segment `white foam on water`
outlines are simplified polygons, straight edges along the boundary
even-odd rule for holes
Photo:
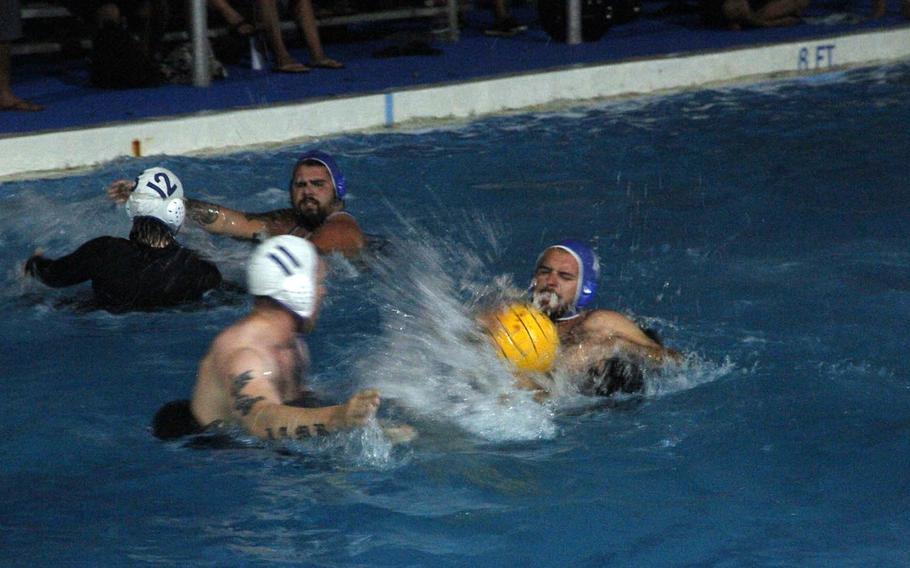
[[[489,441],[523,440],[554,437],[556,430],[552,410],[533,401],[532,393],[516,389],[512,373],[474,322],[474,314],[492,296],[503,299],[511,292],[498,287],[507,286],[509,279],[495,279],[488,272],[485,261],[473,251],[497,251],[494,233],[481,221],[449,224],[472,233],[472,237],[437,239],[411,225],[407,243],[396,243],[401,253],[385,258],[376,268],[379,282],[376,293],[383,320],[382,332],[359,365],[360,383],[380,388],[384,399],[393,399],[403,412],[419,421],[442,423]],[[481,248],[471,245],[477,238],[489,240]]]
[[[715,381],[736,371],[737,367],[733,361],[728,358],[719,363],[706,360],[695,354],[688,354],[680,364],[676,365],[671,364],[659,369],[647,373],[645,379],[645,395],[650,397],[663,396],[682,391],[691,389],[703,384]]]

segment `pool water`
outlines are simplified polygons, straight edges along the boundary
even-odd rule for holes
[[[905,355],[910,303],[908,156],[910,152],[910,65],[897,65],[793,80],[596,104],[547,113],[504,116],[432,129],[355,135],[322,141],[319,146],[336,154],[349,179],[349,208],[378,245],[362,264],[334,259],[322,320],[308,341],[314,360],[312,385],[326,400],[343,400],[359,387],[378,386],[384,393],[382,420],[415,425],[421,436],[411,444],[392,446],[376,427],[277,448],[243,439],[219,450],[200,443],[160,442],[149,434],[150,417],[166,401],[190,396],[197,362],[216,333],[250,309],[246,297],[220,292],[187,309],[124,315],[82,309],[88,286],[54,290],[20,277],[22,263],[37,246],[56,258],[98,234],[127,235],[128,218],[102,196],[106,183],[157,163],[154,159],[118,161],[83,176],[5,183],[0,190],[0,289],[3,384],[0,412],[0,564],[11,566],[663,566],[906,566],[910,561],[910,368]],[[597,301],[659,331],[666,344],[688,354],[684,365],[650,377],[644,398],[597,401],[565,390],[543,406],[511,388],[509,373],[486,346],[471,342],[471,314],[486,301],[525,288],[540,249],[565,236],[593,241],[604,267]],[[188,195],[253,211],[284,206],[289,168],[301,147],[205,158],[170,157],[161,161],[180,175]],[[215,260],[229,280],[241,281],[250,246],[187,226],[180,239]]]

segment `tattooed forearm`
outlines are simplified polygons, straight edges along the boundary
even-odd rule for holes
[[[253,213],[243,213],[246,220],[251,221],[276,222],[283,222],[287,221],[288,217],[294,214],[292,210],[282,209],[272,211]]]
[[[292,438],[299,440],[307,439],[316,436],[322,436],[330,434],[327,428],[324,424],[313,424],[311,428],[305,425],[297,426],[293,433],[290,433],[287,427],[280,427],[275,431],[271,428],[266,428],[267,435],[268,439],[273,440]]]
[[[241,393],[246,384],[252,380],[252,371],[246,371],[233,379],[231,394],[235,401],[234,408],[244,416],[248,416],[252,408],[256,403],[265,399],[262,396],[254,397]]]
[[[219,217],[221,211],[218,205],[191,199],[186,199],[185,201],[190,218],[199,223],[205,225],[209,225],[215,222]]]

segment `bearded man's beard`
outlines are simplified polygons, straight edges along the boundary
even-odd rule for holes
[[[297,215],[301,225],[312,230],[319,226],[324,222],[328,215],[328,210],[323,208],[317,204],[315,209],[303,207],[308,203],[304,199],[297,208]]]
[[[532,292],[532,303],[534,307],[552,319],[559,317],[567,311],[567,307],[562,305],[558,296],[555,291],[544,290]]]

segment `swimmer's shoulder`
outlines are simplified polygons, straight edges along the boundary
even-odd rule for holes
[[[323,253],[338,252],[349,258],[357,256],[363,250],[365,243],[364,235],[353,216],[344,211],[339,211],[331,214],[309,237],[310,241]]]
[[[580,324],[585,331],[591,333],[598,333],[611,335],[618,334],[627,336],[636,337],[643,334],[640,328],[635,322],[625,315],[616,311],[601,309],[595,309],[586,313],[584,320]]]
[[[593,309],[582,314],[583,320],[580,322],[583,327],[590,328],[594,328],[617,325],[622,325],[627,322],[632,323],[627,317],[620,313],[615,311],[603,309]]]
[[[103,252],[110,251],[117,251],[125,249],[135,249],[140,245],[126,238],[111,236],[100,236],[89,240],[79,247],[79,249]]]
[[[99,236],[85,242],[67,257],[70,262],[74,262],[80,265],[101,267],[105,262],[118,262],[122,259],[133,258],[139,250],[139,245],[125,238],[110,236]]]
[[[344,210],[340,210],[332,213],[328,215],[320,228],[328,226],[333,226],[344,227],[348,230],[355,229],[359,234],[361,231],[356,219],[352,214]]]
[[[228,379],[233,379],[236,375],[246,372],[257,374],[270,365],[272,359],[267,347],[262,345],[255,328],[247,320],[242,320],[221,332],[214,340],[200,367],[200,371],[207,371]]]
[[[332,221],[335,222],[352,222],[356,223],[356,219],[353,214],[346,210],[340,210],[330,213],[326,218],[326,222]]]

